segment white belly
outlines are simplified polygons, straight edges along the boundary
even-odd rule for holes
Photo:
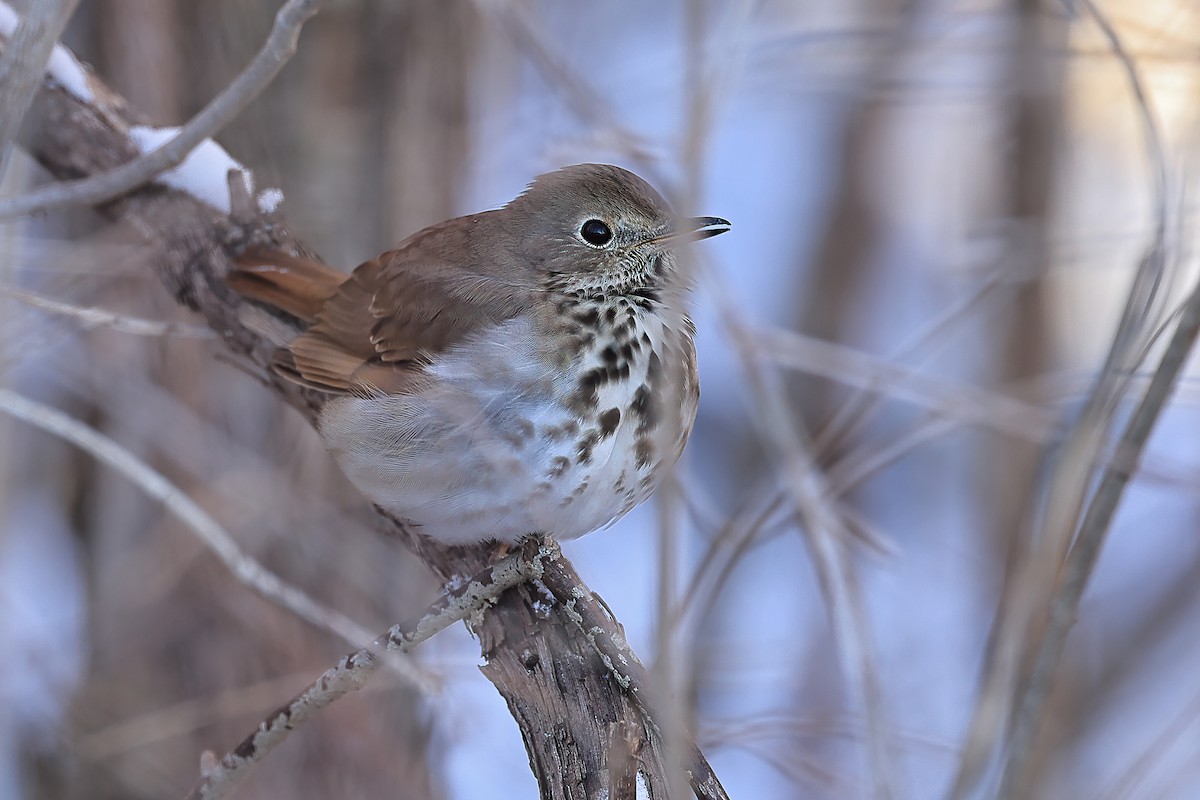
[[[612,522],[649,496],[662,473],[660,462],[675,460],[682,445],[678,419],[686,415],[688,429],[695,412],[695,402],[659,396],[662,417],[675,421],[648,435],[629,412],[635,391],[646,382],[648,348],[630,362],[629,379],[599,386],[591,420],[582,424],[567,404],[578,389],[580,377],[601,362],[593,349],[569,362],[556,364],[534,351],[528,322],[514,320],[441,356],[436,367],[429,368],[430,387],[414,395],[334,398],[322,413],[319,430],[347,477],[377,505],[421,527],[421,533],[450,545],[492,539],[511,542],[536,531],[564,539],[575,538]],[[601,436],[598,413],[616,408],[623,416],[613,429]],[[639,442],[654,453],[650,460],[633,458]]]

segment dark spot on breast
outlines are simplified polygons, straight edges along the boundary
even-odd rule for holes
[[[601,439],[614,433],[620,421],[621,413],[619,409],[614,407],[604,412],[599,417],[600,433]]]
[[[647,385],[643,383],[635,392],[631,405],[631,410],[639,419],[637,430],[638,434],[643,434],[653,429],[659,422],[658,404]]]
[[[611,324],[615,322],[617,314],[617,310],[615,306],[609,306],[606,310],[605,315],[606,321]]]
[[[593,307],[587,310],[574,316],[576,321],[585,326],[591,327],[595,327],[599,320],[599,311]]]
[[[648,384],[654,387],[658,386],[662,376],[662,366],[661,361],[657,353],[652,351],[650,354],[647,365],[647,380]]]
[[[616,363],[618,356],[617,350],[611,345],[609,345],[602,350],[601,355],[602,360],[606,363]]]
[[[636,468],[642,469],[650,466],[654,458],[654,447],[653,443],[649,437],[643,436],[637,440],[635,447]]]
[[[581,376],[578,387],[571,399],[570,404],[571,410],[581,415],[593,410],[598,401],[598,395],[599,387],[610,379],[607,373],[607,368],[599,367],[590,370]]]
[[[570,466],[570,460],[562,456],[555,456],[551,463],[551,466],[547,473],[548,477],[552,479],[561,477]]]
[[[595,446],[600,440],[600,435],[597,431],[593,430],[587,433],[580,441],[577,447],[577,453],[576,462],[582,465],[590,463],[592,458],[592,453]]]
[[[622,345],[620,351],[619,355],[621,359],[627,361],[632,358],[637,340],[632,340]]]
[[[652,345],[651,338],[647,332],[643,332],[640,338],[642,343],[648,347]]]

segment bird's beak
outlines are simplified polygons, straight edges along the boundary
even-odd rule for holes
[[[696,241],[712,237],[731,230],[731,223],[724,219],[716,217],[696,217],[688,219],[683,235],[689,241]]]
[[[731,230],[731,223],[724,219],[716,217],[695,217],[681,220],[677,228],[653,238],[650,242],[677,241],[698,241],[712,237]]]

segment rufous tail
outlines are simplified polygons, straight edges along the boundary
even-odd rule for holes
[[[277,308],[308,322],[313,322],[321,308],[347,278],[348,274],[315,260],[274,251],[251,249],[238,258],[227,277],[228,284],[241,295]]]

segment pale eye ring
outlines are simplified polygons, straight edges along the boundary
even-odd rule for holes
[[[583,223],[580,229],[580,236],[589,244],[597,247],[601,247],[609,243],[613,237],[613,232],[609,225],[603,221],[598,219],[589,219]]]

